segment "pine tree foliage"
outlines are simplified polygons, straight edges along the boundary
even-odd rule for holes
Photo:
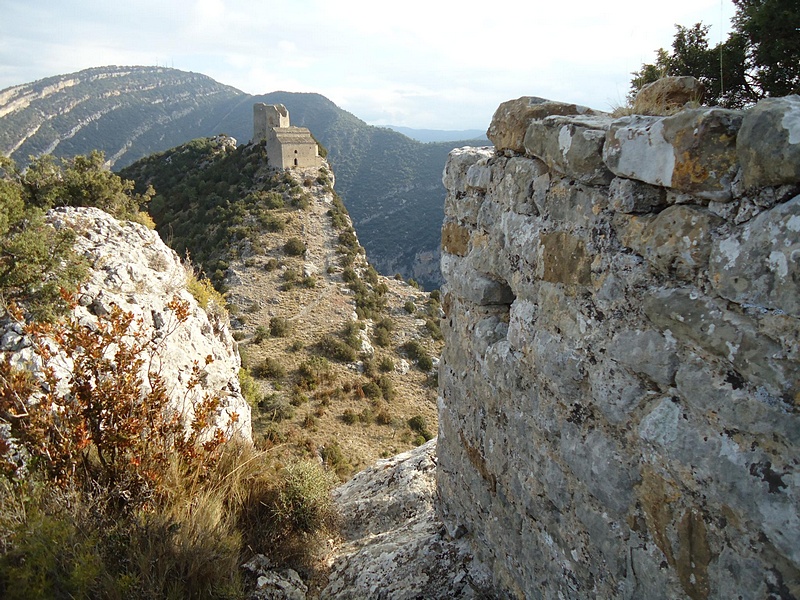
[[[733,0],[736,7],[732,31],[726,40],[712,47],[708,40],[709,26],[698,23],[689,28],[677,24],[671,52],[662,48],[656,51],[655,63],[642,64],[641,69],[633,73],[629,98],[633,98],[641,87],[664,76],[675,75],[690,75],[700,80],[706,87],[705,103],[731,108],[740,108],[751,104],[764,97],[800,93],[800,0]]]

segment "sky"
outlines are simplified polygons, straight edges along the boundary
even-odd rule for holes
[[[709,37],[712,45],[727,37],[734,10],[731,0],[672,0],[652,3],[639,0],[504,0],[500,1],[404,0],[400,2],[349,0],[0,0],[0,89],[47,77],[104,65],[157,65],[198,72],[251,94],[282,91],[320,93],[369,124],[452,130],[485,129],[499,103],[522,96],[536,96],[609,110],[624,104],[632,73],[645,62],[654,62],[656,49],[670,47],[677,24],[688,26],[701,21],[710,26]]]

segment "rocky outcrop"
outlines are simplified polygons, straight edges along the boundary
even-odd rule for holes
[[[449,533],[469,540],[476,556],[490,567],[497,596],[521,598],[788,598],[800,596],[800,305],[800,177],[797,173],[796,97],[764,101],[751,110],[691,109],[667,117],[572,115],[567,108],[526,120],[507,108],[499,110],[491,127],[497,147],[453,150],[443,177],[448,192],[443,240],[445,350],[441,361],[438,454],[439,511]]]
[[[434,509],[436,494],[436,440],[431,440],[418,448],[377,463],[334,491],[334,499],[344,519],[343,530],[344,541],[329,558],[331,569],[329,584],[321,594],[320,598],[360,600],[364,598],[409,599],[465,599],[482,597],[480,591],[488,586],[490,579],[488,572],[474,557],[465,539],[453,539],[446,535]]]
[[[632,110],[635,114],[652,115],[661,115],[673,113],[683,108],[688,104],[701,102],[705,93],[705,87],[699,80],[691,76],[666,76],[642,87],[636,95],[633,102]]]
[[[147,371],[158,372],[167,383],[170,395],[176,407],[188,419],[192,417],[194,404],[208,394],[221,396],[222,408],[217,425],[229,433],[237,432],[246,439],[251,439],[250,408],[242,396],[238,378],[240,359],[228,326],[227,314],[218,307],[201,308],[187,288],[187,272],[176,254],[163,243],[156,232],[136,223],[121,222],[96,208],[58,208],[49,211],[47,219],[56,229],[69,228],[77,233],[75,250],[87,259],[90,267],[88,280],[80,289],[75,316],[90,326],[99,315],[109,314],[112,304],[132,314],[139,323],[137,335],[152,340],[143,368],[143,380],[147,381]],[[16,365],[35,369],[39,361],[25,341],[12,327],[3,332],[0,349],[15,353],[13,360]],[[179,324],[168,304],[174,296],[188,304],[189,314],[184,323]],[[194,362],[204,365],[200,384],[190,390],[188,386]]]

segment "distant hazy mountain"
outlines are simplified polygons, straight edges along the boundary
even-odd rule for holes
[[[192,139],[225,133],[246,144],[252,136],[252,104],[258,102],[286,104],[293,125],[306,126],[329,152],[328,159],[336,174],[336,189],[343,198],[369,258],[381,272],[415,278],[427,288],[439,287],[438,253],[445,191],[440,180],[447,154],[454,147],[486,144],[485,140],[421,143],[391,129],[372,127],[319,94],[276,92],[254,97],[203,75],[158,67],[117,67],[112,65],[54,77],[0,90],[0,152],[25,165],[29,157],[47,153],[64,157],[101,149],[114,167],[119,169],[151,153],[166,150]]]
[[[403,134],[415,140],[426,143],[429,142],[444,142],[466,140],[483,140],[486,144],[490,144],[486,134],[486,129],[448,130],[424,129],[418,129],[400,126],[388,125],[388,128]]]

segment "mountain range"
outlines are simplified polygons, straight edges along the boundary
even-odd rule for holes
[[[112,167],[120,169],[143,157],[201,137],[226,134],[246,144],[252,136],[252,104],[259,102],[286,105],[293,125],[308,127],[327,152],[327,158],[336,175],[336,190],[343,199],[370,260],[380,272],[413,278],[430,290],[442,284],[438,258],[445,191],[440,179],[449,150],[466,145],[486,145],[486,139],[422,143],[391,129],[371,126],[319,94],[278,91],[262,95],[250,95],[200,74],[160,67],[128,67],[108,66],[53,77],[0,90],[0,152],[24,166],[31,157],[49,153],[62,158],[101,149]]]
[[[482,140],[486,144],[490,143],[485,134],[485,130],[476,129],[456,130],[421,129],[392,125],[387,125],[388,128],[403,134],[415,140],[423,142],[439,142],[456,141],[469,139]]]

